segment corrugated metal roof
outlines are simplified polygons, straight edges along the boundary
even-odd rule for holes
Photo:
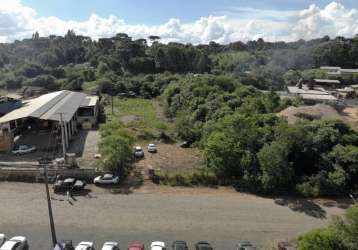
[[[337,98],[331,95],[323,95],[307,94],[300,94],[299,96],[303,98],[303,99],[318,100],[325,100],[332,101],[337,100]]]
[[[82,107],[95,106],[99,100],[99,97],[97,96],[86,96],[84,100],[82,101],[81,106]]]
[[[64,90],[42,95],[36,98],[27,100],[22,107],[11,112],[0,118],[0,123],[10,122],[9,121],[27,117],[32,117],[40,119],[49,120],[53,120],[60,121],[60,114],[58,113],[63,113],[63,120],[68,122],[76,111],[82,102],[86,95],[82,93]]]
[[[313,90],[301,88],[294,86],[291,86],[287,87],[290,93],[295,94],[307,94],[324,95],[328,95],[328,92],[321,90],[322,89],[317,90]]]
[[[315,82],[322,83],[333,83],[340,84],[340,81],[338,80],[322,79],[314,79]]]

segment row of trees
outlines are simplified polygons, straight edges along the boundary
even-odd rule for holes
[[[231,74],[241,78],[241,83],[267,90],[281,90],[287,83],[283,76],[289,71],[301,71],[327,65],[354,68],[358,67],[358,38],[347,39],[340,37],[333,39],[326,37],[309,41],[299,41],[292,43],[278,42],[274,43],[266,42],[262,39],[245,43],[239,42],[223,45],[212,42],[207,45],[197,45],[174,43],[162,44],[159,37],[150,37],[151,45],[148,44],[146,39],[133,39],[127,35],[122,33],[110,38],[103,38],[95,41],[88,37],[77,35],[71,30],[64,36],[57,36],[41,37],[36,33],[32,38],[8,44],[0,44],[0,85],[10,89],[15,89],[33,82],[27,79],[43,74],[52,76],[59,81],[56,88],[69,88],[78,89],[82,86],[81,82],[101,81],[121,77],[129,78],[142,74],[155,74],[165,72],[169,72],[173,74],[196,73]],[[73,83],[73,74],[67,75],[68,68],[77,67],[77,81]],[[355,82],[358,77],[354,79],[348,79],[347,82]]]

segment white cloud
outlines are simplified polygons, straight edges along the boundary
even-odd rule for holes
[[[57,17],[40,17],[35,10],[22,4],[20,0],[0,0],[0,42],[8,42],[18,39],[30,37],[37,30],[41,36],[54,35],[64,35],[69,29],[73,29],[76,33],[91,37],[95,39],[113,36],[117,33],[126,33],[135,38],[145,38],[151,35],[157,35],[161,37],[163,42],[173,41],[197,44],[213,41],[224,43],[240,40],[245,41],[262,37],[266,40],[271,41],[283,40],[290,41],[300,39],[310,39],[328,35],[332,37],[339,36],[351,37],[358,33],[358,10],[345,8],[342,4],[333,2],[322,8],[311,4],[307,9],[294,11],[266,10],[247,8],[231,8],[214,16],[203,17],[191,23],[184,23],[174,18],[161,25],[129,25],[122,19],[115,16],[103,17],[93,14],[85,21],[80,21],[63,20]]]

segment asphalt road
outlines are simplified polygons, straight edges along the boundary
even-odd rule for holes
[[[160,240],[169,244],[175,240],[186,240],[192,248],[195,242],[202,240],[210,241],[215,249],[227,250],[234,249],[235,243],[239,240],[248,240],[265,249],[271,249],[279,239],[290,239],[309,229],[325,225],[332,214],[341,214],[344,210],[338,207],[342,205],[332,201],[325,201],[323,206],[311,201],[303,200],[276,200],[237,193],[232,190],[193,189],[161,187],[144,187],[131,194],[113,194],[105,189],[89,186],[93,190],[88,195],[76,197],[68,202],[65,196],[53,195],[52,200],[55,221],[58,240],[71,239],[75,243],[82,241],[94,241],[98,250],[104,241],[116,240],[120,242],[121,249],[125,249],[129,242],[143,242],[148,246],[152,240]],[[23,235],[28,237],[31,250],[51,249],[50,231],[45,194],[43,184],[32,184],[0,182],[0,232],[6,234],[10,237],[17,235]]]

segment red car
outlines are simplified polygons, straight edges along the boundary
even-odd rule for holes
[[[296,250],[296,247],[292,245],[292,244],[285,241],[281,241],[283,242],[279,242],[278,245],[278,250]]]
[[[145,248],[144,249],[144,244],[142,243],[133,243],[128,245],[128,250],[144,250]]]

